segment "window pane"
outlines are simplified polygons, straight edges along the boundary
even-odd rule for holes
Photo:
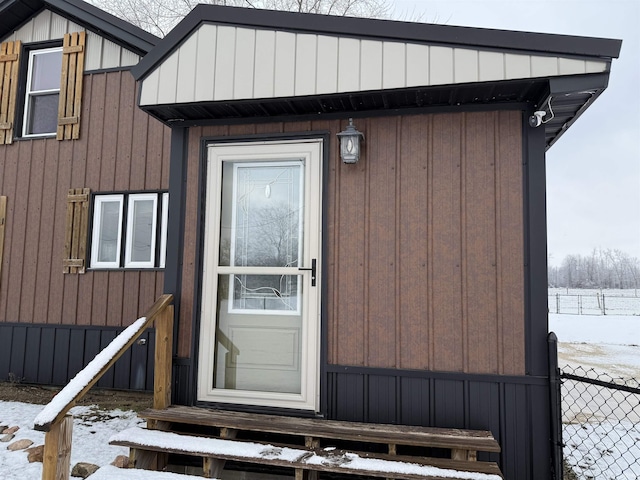
[[[29,106],[27,130],[26,134],[37,134],[54,133],[57,129],[58,109],[59,93],[33,96],[32,95]]]
[[[97,262],[116,262],[118,259],[118,239],[120,220],[120,202],[112,201],[114,202],[101,202],[101,214]]]
[[[131,262],[148,262],[153,260],[152,244],[154,224],[153,219],[155,211],[155,202],[152,200],[139,200],[134,202],[132,233]]]
[[[36,52],[33,57],[31,77],[31,91],[53,90],[59,90],[60,85],[62,62],[62,50],[54,50],[52,51]]]

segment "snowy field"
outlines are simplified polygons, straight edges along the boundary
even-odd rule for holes
[[[564,450],[565,459],[580,479],[631,480],[640,479],[640,395],[615,392],[595,386],[565,381],[563,388],[563,439],[566,446]],[[640,316],[597,316],[550,314],[549,329],[557,334],[559,340],[558,355],[560,368],[570,367],[566,370],[581,368],[585,372],[576,374],[590,377],[595,376],[590,370],[607,375],[618,384],[624,379],[640,380]],[[630,386],[638,388],[638,382],[625,382]]]

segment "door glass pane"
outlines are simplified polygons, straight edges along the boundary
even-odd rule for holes
[[[100,224],[99,241],[97,260],[99,262],[116,262],[119,255],[118,246],[120,219],[120,201],[104,201],[100,203]]]
[[[301,390],[301,359],[302,317],[299,311],[300,297],[297,292],[289,299],[280,299],[272,290],[272,295],[241,300],[234,298],[236,289],[230,286],[239,284],[237,277],[253,277],[247,281],[253,285],[289,285],[299,289],[301,285],[299,276],[251,276],[219,275],[217,318],[218,322],[216,334],[214,388],[299,394]],[[284,306],[289,309],[291,298],[295,298],[294,302],[298,307],[298,311],[286,310],[278,312]],[[231,305],[238,302],[249,308],[238,309]]]
[[[301,240],[303,224],[302,220],[303,208],[303,161],[290,161],[286,162],[241,163],[223,162],[223,171],[220,256],[220,266],[254,266],[295,267],[299,265],[302,254]]]
[[[136,262],[148,262],[152,260],[152,243],[154,231],[154,218],[155,202],[152,200],[138,200],[134,202],[133,210],[132,241],[131,261]]]

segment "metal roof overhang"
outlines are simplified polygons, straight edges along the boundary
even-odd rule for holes
[[[359,92],[305,97],[277,98],[142,106],[143,110],[168,125],[186,127],[200,125],[243,123],[260,123],[274,121],[291,121],[352,116],[423,113],[428,112],[500,108],[545,109],[554,113],[544,125],[547,149],[552,145],[607,86],[609,74],[593,74],[578,76],[448,85],[394,90]]]

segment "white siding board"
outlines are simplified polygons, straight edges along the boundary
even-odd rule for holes
[[[177,76],[177,71],[179,63],[179,57],[178,52],[173,52],[160,67],[157,100],[157,104],[167,104],[176,102]]]
[[[87,71],[100,69],[102,66],[102,49],[103,37],[97,35],[92,32],[87,32],[86,39],[85,69]]]
[[[84,28],[78,26],[68,21],[64,18],[58,15],[54,14],[50,18],[50,23],[49,38],[63,38],[64,34],[66,33],[84,30]]]
[[[584,74],[586,70],[584,60],[571,59],[565,58],[559,58],[558,66],[560,75]]]
[[[453,56],[453,48],[446,47],[432,46],[430,49],[430,64],[429,68],[430,74],[430,85],[440,85],[453,83],[454,79],[453,71],[454,67]]]
[[[140,89],[141,89],[140,96],[140,105],[153,105],[158,104],[157,94],[159,90],[160,68],[158,68],[149,75],[142,81]]]
[[[586,61],[585,64],[585,73],[599,73],[606,72],[607,70],[607,62],[590,61]]]
[[[382,42],[376,41],[362,40],[360,43],[360,83],[359,90],[367,91],[368,90],[376,90],[382,88],[383,76],[383,46]]]
[[[425,86],[429,85],[429,47],[424,45],[407,44],[406,53],[406,82],[408,87],[421,86]]]
[[[342,92],[359,91],[360,87],[360,41],[355,39],[347,38],[339,38],[338,47],[338,91]]]
[[[177,50],[178,64],[177,70],[176,89],[175,97],[177,102],[182,103],[191,102],[194,100],[197,65],[198,35],[194,34],[189,37]]]
[[[254,71],[255,55],[255,30],[238,28],[236,31],[236,40],[234,78],[234,87],[233,98],[238,99],[253,98]]]
[[[35,42],[48,40],[53,38],[51,35],[51,12],[46,10],[40,14],[33,18],[33,25],[31,35],[31,41]]]
[[[208,101],[214,98],[214,85],[216,58],[216,47],[217,27],[213,25],[203,25],[193,36],[197,36],[197,42],[195,74],[194,101]]]
[[[337,90],[338,66],[338,40],[336,37],[322,36],[318,36],[317,63],[317,73],[316,94],[322,94],[335,93]]]
[[[531,76],[531,65],[530,56],[524,55],[505,54],[505,79],[528,78]]]
[[[115,68],[120,66],[120,58],[121,48],[116,44],[104,38],[102,48],[102,57],[101,68]]]
[[[402,88],[406,87],[406,60],[405,43],[395,42],[383,42],[383,63],[382,80],[383,88],[387,89]]]
[[[131,51],[126,49],[121,49],[121,66],[125,67],[128,66],[133,66],[137,64],[140,60],[140,56]]]
[[[234,81],[233,74],[234,70],[236,30],[234,27],[220,26],[217,30],[215,64],[214,95],[214,100],[229,100],[233,98],[233,93]]]
[[[286,97],[293,96],[295,91],[295,61],[296,39],[295,34],[284,32],[276,32],[274,79],[274,97]]]
[[[533,78],[539,77],[550,76],[554,76],[558,75],[558,57],[531,56],[531,74]]]
[[[483,82],[484,81],[502,80],[505,78],[504,59],[504,54],[497,52],[487,52],[479,51],[479,81]]]
[[[276,35],[275,31],[261,30],[256,31],[256,47],[254,77],[254,98],[268,98],[274,96],[275,49]]]
[[[456,48],[454,51],[454,83],[464,83],[477,82],[479,77],[478,56],[478,52],[474,50]]]
[[[295,95],[313,95],[316,91],[316,76],[317,54],[317,35],[298,34],[296,41],[295,72]]]

